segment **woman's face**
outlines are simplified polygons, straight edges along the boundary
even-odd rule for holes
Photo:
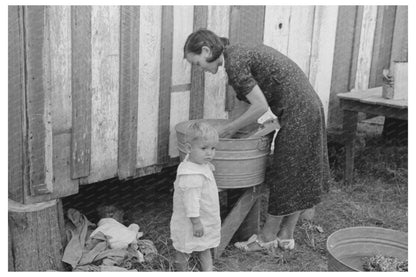
[[[203,47],[202,50],[201,54],[187,53],[185,57],[188,62],[198,67],[204,71],[211,72],[209,73],[215,74],[217,73],[219,65],[223,64],[222,63],[221,56],[216,60],[212,62],[207,62],[206,59],[207,59],[211,56],[211,52],[209,48],[207,47]]]

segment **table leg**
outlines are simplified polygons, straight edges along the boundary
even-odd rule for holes
[[[354,166],[354,146],[357,127],[358,117],[358,113],[353,111],[345,110],[343,112],[343,131],[346,154],[345,177],[344,175],[345,184],[352,184],[353,180]]]

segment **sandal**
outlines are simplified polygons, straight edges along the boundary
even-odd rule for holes
[[[253,234],[247,241],[243,242],[236,242],[234,245],[235,247],[239,249],[247,252],[256,251],[260,251],[265,249],[276,248],[277,248],[279,244],[277,239],[272,241],[266,242],[261,241],[256,234]],[[248,244],[252,244],[255,243],[261,248],[259,249],[251,249]]]
[[[277,240],[279,248],[281,248],[283,250],[293,250],[295,246],[295,242],[294,239],[281,239],[277,238],[276,240]]]

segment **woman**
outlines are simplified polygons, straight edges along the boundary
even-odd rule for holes
[[[301,212],[312,207],[320,202],[321,189],[328,180],[329,172],[324,113],[321,101],[301,69],[291,60],[273,48],[263,45],[252,47],[241,45],[229,45],[228,39],[219,37],[210,30],[201,29],[189,35],[184,47],[184,56],[188,62],[204,70],[215,74],[221,65],[225,67],[229,82],[235,91],[238,99],[249,104],[248,109],[236,119],[224,126],[219,131],[220,137],[229,137],[241,128],[254,122],[270,108],[273,113],[278,116],[281,127],[275,139],[275,147],[273,155],[273,165],[266,172],[266,182],[270,189],[268,212],[265,224],[259,234],[254,234],[248,241],[236,243],[238,248],[248,251],[254,251],[277,246],[285,250],[294,248],[295,244],[293,236],[295,227]]]

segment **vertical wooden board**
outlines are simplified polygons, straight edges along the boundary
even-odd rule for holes
[[[184,44],[188,35],[192,33],[193,29],[193,16],[194,6],[173,6],[173,28],[172,71],[172,86],[186,84],[190,83],[191,77],[191,67],[183,57],[183,50]]]
[[[363,13],[363,18],[361,30],[360,44],[359,48],[357,69],[355,83],[355,89],[364,90],[368,88],[370,71],[373,46],[377,14],[377,6],[364,6]]]
[[[192,65],[191,68],[191,77],[190,96],[189,119],[199,119],[203,117],[204,111],[204,103],[205,91],[204,87],[205,81],[205,74],[201,69],[196,66]],[[193,30],[195,31],[201,28],[206,28],[207,26],[208,8],[205,6],[195,6],[193,16]]]
[[[135,175],[137,148],[137,126],[138,104],[139,66],[140,32],[140,6],[122,6],[120,16],[120,72],[119,107],[118,154],[118,175],[121,180]]]
[[[291,6],[288,46],[287,56],[292,59],[305,73],[308,77],[309,72],[309,68],[310,56],[312,40],[313,26],[314,16],[314,6]]]
[[[329,100],[333,61],[338,11],[338,6],[317,6],[315,10],[314,30],[313,35],[309,79],[312,85],[321,99],[325,113],[325,118],[327,119]]]
[[[141,6],[140,11],[140,22],[139,65],[139,98],[137,138],[138,138],[137,146],[137,160],[136,169],[155,164],[157,162],[158,136],[158,121],[159,93],[160,83],[159,85],[161,58],[160,54],[161,44],[161,12],[162,8],[159,6]]]
[[[252,45],[263,43],[264,39],[265,15],[265,6],[250,6],[231,6],[230,15],[230,40],[232,44],[237,43],[242,43]]]
[[[49,34],[50,82],[50,86],[52,97],[52,121],[53,143],[53,179],[54,181],[53,190],[55,197],[64,197],[78,192],[78,182],[71,179],[70,172],[70,156],[72,117],[71,73],[71,8],[68,6],[48,6],[49,30]]]
[[[216,74],[205,73],[205,88],[204,101],[203,118],[227,118],[228,114],[225,110],[226,87],[227,83],[227,76],[223,66],[221,66]],[[218,35],[224,37],[228,37],[229,27],[229,6],[208,6],[208,18],[207,27]]]
[[[332,72],[330,100],[329,104],[328,123],[329,128],[339,126],[342,124],[342,112],[339,106],[339,100],[336,94],[349,91],[349,85],[352,62],[354,43],[354,34],[357,9],[355,6],[340,6],[339,11],[336,34],[335,49]]]
[[[394,70],[393,74],[394,78],[394,95],[393,99],[408,99],[408,63],[407,61],[405,62],[394,62]]]
[[[71,8],[68,6],[50,6],[49,9],[50,44],[51,74],[52,105],[53,131],[55,133],[69,132],[72,126],[72,120],[71,116],[72,112],[71,79]]]
[[[190,94],[189,90],[184,92],[176,92],[171,94],[171,107],[170,124],[169,147],[169,157],[175,157],[179,156],[179,152],[177,148],[177,140],[175,128],[175,125],[181,122],[189,119],[189,114],[188,114],[190,99]]]
[[[24,198],[24,190],[23,192],[24,180],[23,176],[25,174],[23,157],[26,150],[26,142],[24,129],[26,128],[24,120],[25,116],[25,86],[24,55],[23,8],[18,6],[9,6],[8,9],[8,198],[18,202],[22,203]]]
[[[390,69],[393,70],[392,66],[394,61],[408,61],[408,6],[397,6],[396,13],[393,38],[392,52],[391,57],[390,65]]]
[[[27,107],[29,146],[29,192],[31,196],[47,194],[52,192],[52,136],[51,113],[51,98],[49,85],[50,71],[49,60],[47,56],[49,51],[49,44],[46,30],[48,22],[47,18],[46,7],[40,6],[25,7],[26,60],[27,84]]]
[[[72,179],[86,177],[90,174],[91,152],[91,103],[92,101],[91,86],[92,71],[91,66],[91,6],[71,6],[71,24],[72,54],[71,58],[72,68],[72,81],[71,85],[72,93],[72,127],[71,150],[71,175]]]
[[[254,45],[264,43],[265,14],[265,6],[230,6],[230,19],[229,38],[231,44],[242,43],[249,45]],[[226,111],[229,111],[229,117],[234,118],[241,110],[245,108],[244,101],[236,101],[235,93],[231,87],[232,86],[227,86]]]
[[[91,171],[88,181],[90,183],[111,178],[117,176],[118,164],[117,160],[118,148],[118,128],[119,106],[119,62],[120,58],[119,54],[120,28],[120,13],[119,6],[92,6],[91,16],[92,50],[92,57],[91,61],[92,73],[92,101],[91,122],[92,126],[91,135]]]
[[[59,134],[54,134],[53,139],[53,167],[54,189],[53,198],[60,198],[78,193],[79,189],[79,184],[78,180],[72,180],[70,170],[71,143],[71,133],[61,133]]]
[[[170,125],[171,92],[172,78],[172,64],[173,32],[173,6],[163,6],[162,9],[161,43],[160,62],[160,80],[158,124],[158,147],[157,158],[158,164],[163,164],[168,161],[169,147]]]
[[[289,38],[289,25],[291,13],[291,9],[295,7],[287,6],[277,6],[267,5],[265,9],[264,37],[264,44],[265,44],[274,48],[286,55],[288,54]]]
[[[372,58],[369,82],[369,88],[377,87],[383,85],[382,78],[383,74],[382,73],[383,69],[389,69],[393,37],[394,23],[395,19],[396,7],[394,6],[379,6],[378,8],[376,25]]]
[[[348,91],[354,89],[356,81],[356,74],[358,66],[359,61],[358,58],[359,52],[359,48],[361,41],[360,42],[362,28],[363,16],[364,6],[357,6],[357,11],[355,19],[355,24],[353,44],[352,64],[351,65],[350,73],[349,78],[350,76]]]

